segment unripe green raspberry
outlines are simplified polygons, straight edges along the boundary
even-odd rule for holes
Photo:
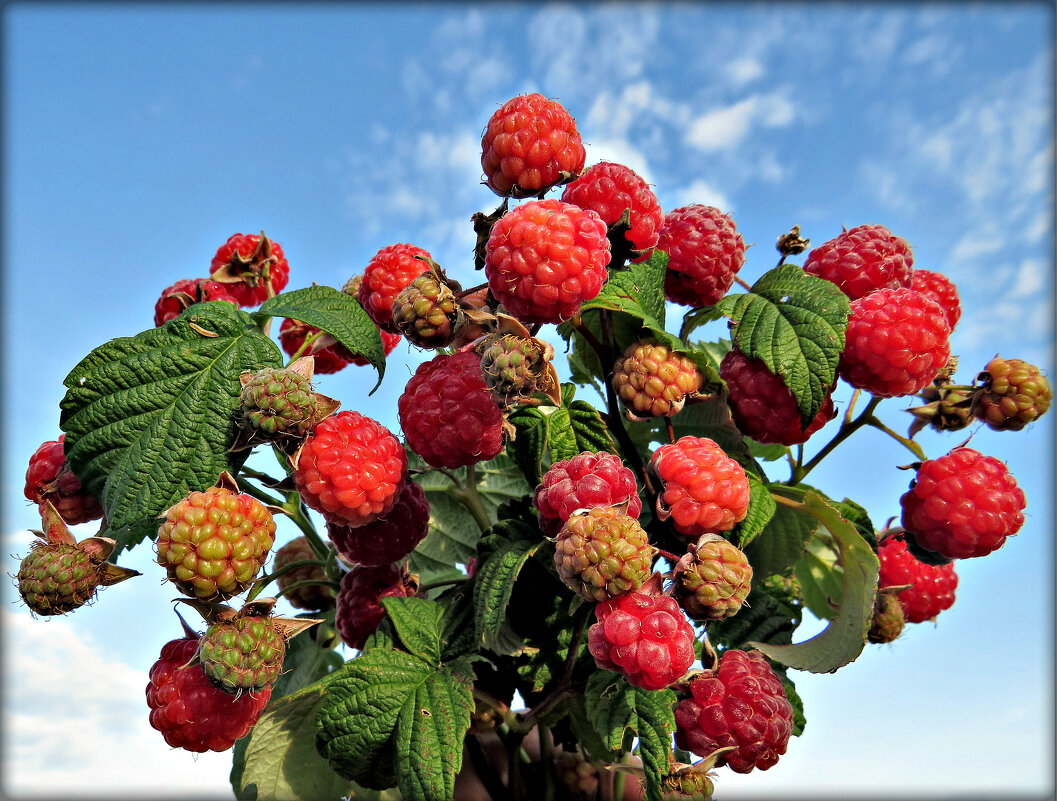
[[[460,288],[458,283],[446,279],[434,262],[430,270],[419,275],[395,297],[392,308],[393,321],[402,334],[412,343],[422,348],[430,349],[446,347],[451,344],[464,320],[464,314],[455,294]]]
[[[972,409],[975,416],[994,430],[1020,430],[1043,415],[1049,408],[1052,396],[1049,384],[1036,366],[1019,359],[1006,359],[996,356],[988,364],[978,378],[984,383],[973,396]]]
[[[655,549],[649,544],[646,532],[636,520],[612,507],[597,507],[571,515],[558,535],[554,557],[557,571],[563,582],[581,596],[590,601],[605,601],[638,589],[650,576]]]
[[[889,643],[898,638],[902,633],[905,626],[905,615],[898,598],[898,593],[881,589],[876,596],[873,614],[867,636],[869,642],[878,644]]]
[[[284,435],[302,437],[306,435],[314,422],[317,411],[316,394],[312,391],[311,380],[295,370],[266,368],[257,372],[244,384],[240,398],[240,410],[243,424],[269,440]]]
[[[633,344],[626,349],[623,355],[614,365],[612,382],[615,391],[627,409],[629,418],[634,420],[663,416],[673,416],[682,409],[687,397],[699,391],[703,382],[703,377],[696,365],[689,357],[671,350],[665,345],[653,340],[645,340]]]
[[[721,620],[731,617],[740,610],[750,590],[753,571],[744,553],[734,545],[719,535],[707,534],[678,561],[674,570],[674,595],[685,612],[696,620]]]
[[[711,801],[714,790],[713,782],[707,773],[696,771],[686,771],[665,776],[662,789],[661,801]]]
[[[548,343],[538,339],[511,334],[495,334],[487,337],[480,341],[476,349],[480,357],[485,382],[499,406],[507,406],[520,400],[529,398],[536,392],[551,394],[557,392],[557,382],[551,362],[554,352],[553,347]]]
[[[254,692],[274,684],[281,671],[286,649],[286,639],[282,631],[269,616],[237,615],[233,619],[218,621],[209,626],[201,640],[199,656],[206,675],[220,688],[232,693],[244,691]]]

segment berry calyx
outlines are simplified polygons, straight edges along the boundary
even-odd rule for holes
[[[488,186],[499,196],[520,198],[541,194],[553,186],[568,182],[582,170],[586,157],[585,149],[573,118],[560,103],[548,99],[537,93],[513,97],[492,115],[482,137],[482,166]]]
[[[591,166],[563,190],[561,201],[597,212],[607,226],[612,227],[627,213],[628,218],[620,234],[624,253],[632,257],[633,264],[644,261],[657,245],[664,218],[659,202],[647,183],[634,171],[624,165],[602,161]]]
[[[875,290],[905,288],[911,287],[913,268],[912,250],[906,240],[894,235],[882,225],[860,225],[843,232],[810,252],[803,266],[804,271],[834,283],[852,300],[860,298]]]
[[[618,507],[626,503],[626,514],[636,520],[643,508],[634,474],[615,454],[603,452],[583,452],[569,459],[560,460],[551,465],[535,489],[533,503],[539,512],[541,528],[548,537],[557,537],[564,525],[575,511],[602,506]]]
[[[235,482],[228,474],[222,474],[217,486],[191,493],[163,513],[165,519],[159,528],[156,540],[157,562],[167,570],[168,578],[186,595],[208,601],[226,600],[248,589],[265,563],[274,540],[276,528],[272,513],[264,504],[247,494],[239,494],[233,489]]]
[[[409,448],[424,459],[431,467],[455,468],[495,458],[503,448],[504,434],[503,414],[486,385],[479,357],[474,352],[465,351],[454,354],[439,354],[428,362],[421,364],[408,382],[398,401],[399,420]]]
[[[210,264],[210,278],[214,281],[225,285],[230,295],[241,307],[251,307],[259,305],[272,296],[279,293],[286,287],[289,277],[289,265],[280,245],[266,236],[263,231],[259,235],[238,233],[231,236],[216,252]]]
[[[802,427],[800,414],[793,394],[782,379],[770,371],[762,360],[750,358],[735,347],[725,355],[720,365],[719,375],[727,384],[728,398],[732,419],[743,434],[759,442],[787,445],[801,444],[836,416],[831,389],[818,413],[806,428]]]
[[[649,468],[659,490],[657,498],[657,515],[662,520],[670,519],[676,532],[695,540],[704,534],[728,532],[747,515],[749,499],[749,482],[744,470],[736,461],[728,457],[715,441],[707,438],[683,436],[674,443],[660,446],[653,455]]]
[[[754,769],[766,770],[773,766],[786,751],[793,727],[793,709],[785,694],[782,682],[761,653],[728,649],[721,655],[718,667],[696,676],[690,681],[691,697],[683,699],[675,707],[676,732],[675,740],[678,747],[706,757],[723,748],[735,747],[717,756],[716,766],[727,765],[737,773],[747,773]]]
[[[715,304],[729,290],[745,260],[746,245],[732,218],[715,207],[698,204],[691,204],[668,212],[664,217],[657,248],[670,255],[665,278],[665,297],[675,303],[695,307]]]
[[[938,614],[953,605],[958,582],[954,564],[932,565],[919,560],[909,551],[904,535],[889,535],[880,540],[878,549],[879,567],[879,592],[887,588],[901,588],[896,596],[906,623],[918,623],[935,619]]]
[[[392,509],[384,516],[373,522],[354,527],[335,522],[328,524],[329,537],[340,555],[350,562],[366,566],[380,566],[396,562],[407,556],[429,533],[430,505],[421,485],[409,479],[405,484]]]
[[[960,559],[984,556],[1001,547],[1009,536],[1015,535],[1024,523],[1025,495],[1003,462],[970,448],[960,447],[941,457],[921,463],[909,490],[900,499],[903,526],[919,547],[948,559]]]
[[[558,574],[564,583],[580,596],[591,601],[605,601],[638,589],[650,576],[655,550],[649,543],[646,532],[635,519],[613,507],[595,507],[572,514],[561,529],[556,542],[554,559]]]
[[[673,569],[674,597],[687,615],[696,620],[721,620],[731,617],[741,609],[750,590],[753,572],[744,552],[719,535],[705,535],[681,557]]]
[[[596,297],[608,278],[607,269],[611,255],[606,225],[597,213],[554,199],[527,202],[502,216],[492,228],[486,246],[485,271],[491,292],[509,313],[524,323],[559,323],[575,315],[583,303]]]
[[[614,389],[625,406],[629,420],[639,420],[664,416],[673,416],[682,410],[687,398],[695,395],[702,388],[704,377],[692,359],[653,339],[630,344],[614,365],[612,379]]]
[[[840,358],[838,373],[848,384],[882,398],[912,395],[922,390],[931,383],[950,358],[949,334],[950,330],[945,312],[936,302],[910,289],[877,289],[852,302],[846,335],[846,344]]]
[[[1004,359],[996,355],[989,362],[977,379],[982,385],[973,393],[971,407],[973,415],[984,422],[989,428],[999,431],[1020,430],[1040,417],[1048,410],[1052,397],[1050,385],[1038,367],[1019,359]]]
[[[293,481],[304,502],[327,520],[353,526],[366,524],[382,517],[392,509],[405,483],[408,473],[407,455],[396,436],[380,423],[355,411],[341,411],[317,423],[294,458]]]
[[[668,596],[633,591],[597,605],[595,610],[597,621],[588,631],[589,649],[599,668],[622,673],[630,684],[650,690],[664,689],[681,678],[694,662],[694,630],[674,599]]]
[[[412,244],[399,243],[382,247],[367,264],[357,291],[357,299],[373,322],[382,330],[394,334],[401,334],[400,330],[393,318],[393,305],[399,294],[418,276],[428,271],[433,260],[428,251]]]

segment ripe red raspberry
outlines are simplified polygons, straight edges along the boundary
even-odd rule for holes
[[[365,566],[380,566],[396,562],[404,558],[428,535],[430,507],[423,488],[416,482],[408,479],[393,508],[383,517],[371,523],[355,527],[333,522],[328,525],[329,535],[339,554],[349,561]]]
[[[949,326],[953,331],[961,315],[961,310],[959,296],[955,285],[944,274],[921,269],[913,269],[910,288],[937,302],[946,312]]]
[[[216,252],[210,264],[210,275],[215,280],[226,284],[230,295],[243,307],[257,306],[269,298],[269,282],[274,294],[280,293],[287,286],[289,275],[289,266],[281,245],[262,234],[233,234]]]
[[[619,220],[625,211],[629,211],[629,228],[623,236],[633,250],[633,264],[646,260],[657,244],[664,217],[659,202],[647,183],[636,173],[624,165],[607,162],[599,162],[586,170],[582,175],[567,186],[563,192],[561,200],[597,212],[607,226],[611,226]]]
[[[209,601],[223,601],[241,593],[252,584],[266,560],[274,540],[276,526],[271,512],[259,501],[247,494],[237,494],[221,487],[213,487],[201,492],[193,492],[166,511],[156,539],[157,562],[167,570],[168,577],[186,595]]]
[[[805,261],[803,268],[806,272],[830,281],[838,286],[852,300],[865,296],[869,292],[880,289],[910,288],[912,279],[913,257],[909,244],[881,225],[860,225],[842,233],[812,250]]]
[[[403,339],[402,335],[379,329],[384,353],[386,357],[393,351],[398,343]],[[333,348],[335,354],[348,360],[352,365],[365,366],[369,364],[368,360],[363,356],[358,354],[353,354],[340,344],[336,344]],[[348,280],[341,291],[359,300],[359,288],[362,284],[363,274],[354,276]]]
[[[300,351],[307,337],[319,333],[320,329],[291,318],[285,318],[280,326],[279,335],[280,344],[287,355],[292,356]],[[313,373],[318,374],[333,374],[347,366],[349,362],[339,351],[340,346],[336,341],[331,344],[315,350],[312,345],[301,355],[311,355],[314,359]]]
[[[191,305],[195,303],[211,301],[226,301],[239,306],[238,300],[230,293],[229,286],[205,278],[181,279],[163,290],[155,306],[154,325],[158,327],[178,316]]]
[[[767,771],[786,751],[793,727],[793,709],[787,698],[781,681],[762,654],[757,651],[726,650],[721,656],[718,668],[695,677],[690,683],[691,697],[681,701],[675,706],[676,746],[704,757],[721,748],[735,746],[735,750],[723,753],[717,758],[716,766],[728,765],[734,772],[747,773],[756,768]]]
[[[954,602],[958,579],[953,563],[936,566],[919,561],[908,549],[902,535],[886,536],[879,542],[878,555],[880,564],[878,589],[911,585],[897,595],[906,623],[918,623],[933,619],[942,611],[951,607]]]
[[[472,350],[453,354],[439,354],[430,361],[419,365],[398,401],[399,418],[408,446],[432,467],[455,468],[495,458],[503,448],[503,415],[486,385],[478,356]]]
[[[680,679],[694,662],[695,633],[676,601],[669,596],[630,592],[615,599],[599,603],[595,610],[598,622],[592,625],[588,632],[589,649],[599,668],[622,673],[632,685],[651,690],[663,689]]]
[[[378,627],[385,615],[385,611],[380,602],[382,598],[411,596],[417,592],[417,578],[392,564],[374,567],[356,566],[343,576],[337,599],[335,625],[344,643],[355,649],[362,649],[367,639]]]
[[[584,301],[597,297],[608,277],[607,269],[611,254],[606,225],[597,213],[554,199],[529,202],[515,208],[500,218],[493,227],[486,244],[485,272],[492,294],[510,313],[524,323],[558,323],[575,315]]]
[[[815,419],[804,430],[801,426],[801,418],[792,393],[782,380],[768,369],[762,360],[750,358],[739,350],[733,349],[724,356],[720,366],[720,377],[727,383],[729,404],[733,420],[742,433],[761,443],[775,443],[785,445],[801,444],[833,418],[836,412],[832,399],[832,387]]]
[[[336,591],[325,583],[306,585],[287,591],[294,584],[303,581],[327,582],[327,577],[322,567],[317,565],[305,565],[280,574],[276,580],[281,594],[294,608],[313,611],[329,609],[335,605]],[[318,560],[306,536],[301,536],[292,540],[276,551],[274,565],[275,572],[296,561]]]
[[[646,532],[635,519],[611,507],[595,507],[570,516],[558,535],[554,558],[556,569],[563,582],[583,598],[592,601],[608,600],[640,588],[650,575],[655,549],[649,544]]]
[[[913,537],[918,546],[949,559],[961,559],[986,555],[1001,547],[1007,538],[1017,533],[1024,522],[1025,495],[1003,462],[963,446],[939,458],[922,462],[910,489],[901,497],[902,525]]]
[[[540,514],[540,525],[547,537],[556,537],[565,523],[574,511],[601,506],[617,506],[628,500],[627,515],[637,519],[642,508],[635,476],[615,454],[603,452],[583,452],[571,458],[555,462],[543,476],[540,484],[536,487],[533,501]]]
[[[38,505],[39,511],[43,516],[45,503],[50,501],[67,524],[74,525],[102,518],[103,510],[98,500],[86,491],[65,460],[64,449],[64,433],[57,440],[43,443],[31,456],[26,474],[24,491],[25,497]]]
[[[150,726],[161,732],[169,746],[195,752],[228,750],[239,739],[247,734],[259,718],[271,696],[271,687],[235,696],[215,687],[206,675],[200,663],[188,664],[199,650],[199,639],[194,635],[164,644],[159,658],[150,671],[146,692],[147,703],[150,709]]]
[[[846,336],[846,344],[838,366],[838,374],[850,385],[879,397],[894,397],[917,394],[931,383],[950,358],[949,329],[944,310],[934,301],[910,289],[880,289],[852,301]]]
[[[728,457],[713,439],[683,436],[674,443],[660,446],[652,457],[649,469],[658,481],[657,514],[662,521],[671,518],[675,531],[695,540],[704,534],[729,531],[746,516],[749,500],[749,482],[743,468],[734,460]]]
[[[393,304],[400,292],[408,286],[419,275],[428,271],[432,258],[428,251],[411,244],[401,243],[386,246],[380,249],[367,264],[357,291],[357,299],[373,322],[382,330],[394,334],[401,333],[392,315]]]
[[[713,305],[729,290],[744,262],[746,246],[731,217],[714,207],[697,204],[693,204],[672,210],[665,215],[657,247],[668,254],[669,260],[665,278],[665,296],[672,302],[695,307]]]
[[[647,339],[631,344],[614,364],[612,374],[613,387],[626,409],[629,418],[635,420],[674,415],[681,411],[687,398],[697,393],[703,384],[703,376],[696,364],[689,356],[675,351],[653,339]]]
[[[488,186],[499,196],[525,197],[541,194],[553,186],[567,182],[582,170],[587,156],[574,120],[561,104],[534,93],[512,98],[493,114],[482,137],[482,166]]]
[[[1038,367],[1019,359],[1004,359],[996,355],[987,365],[977,380],[983,382],[981,387],[973,393],[971,405],[972,414],[994,430],[1021,430],[1046,412],[1050,406],[1052,394],[1049,384]]]
[[[316,424],[302,446],[293,475],[295,486],[306,504],[320,513],[326,520],[354,526],[369,523],[382,517],[392,509],[407,479],[408,466],[406,453],[395,435],[378,422],[355,411],[341,411]]]

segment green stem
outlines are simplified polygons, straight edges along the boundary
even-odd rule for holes
[[[280,482],[270,475],[250,468],[244,465],[240,469],[240,475],[249,478],[259,481],[264,484],[274,486]]]
[[[313,586],[328,586],[333,590],[336,596],[340,589],[340,582],[308,580],[301,580],[293,583],[275,595],[276,599],[287,595],[293,591],[304,587]]]
[[[425,584],[419,586],[418,590],[419,594],[438,588],[460,584],[467,580],[465,576],[460,578],[437,581]]]
[[[855,419],[850,421],[846,418],[838,432],[808,463],[793,470],[789,484],[794,485],[800,483],[821,461],[841,443],[848,438],[860,428],[868,424],[870,418],[882,399],[874,396],[860,415]]]
[[[283,503],[282,499],[272,496],[248,482],[241,474],[236,479],[239,489],[243,492],[250,495],[260,501],[271,506],[282,507]]]
[[[482,533],[491,528],[492,523],[484,507],[477,489],[476,470],[476,465],[472,464],[466,467],[466,481],[464,486],[454,492],[454,497],[461,502],[466,509],[470,512]]]
[[[612,794],[615,801],[619,801],[623,799],[625,790],[624,790],[627,774],[622,771],[614,771],[613,786]]]
[[[919,444],[897,433],[885,425],[875,416],[871,414],[866,421],[867,425],[875,428],[887,434],[909,450],[920,460],[926,460],[926,456]]]
[[[326,333],[321,330],[304,337],[305,338],[301,346],[289,359],[288,364],[291,364],[304,354],[308,350],[309,350],[316,340]]]
[[[542,723],[538,727],[538,733],[540,746],[541,762],[544,783],[543,792],[543,801],[555,801],[555,778],[554,749],[550,729]]]

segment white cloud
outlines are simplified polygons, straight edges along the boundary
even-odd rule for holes
[[[749,135],[755,123],[767,127],[785,127],[791,124],[796,116],[796,109],[781,91],[765,94],[754,94],[733,104],[710,110],[690,121],[685,141],[692,146],[705,151],[726,150],[742,143]]]
[[[1030,258],[1022,262],[1009,289],[1008,299],[1036,297],[1045,287],[1045,280],[1049,272],[1046,263],[1040,259]]]
[[[747,84],[756,80],[763,76],[765,72],[763,65],[755,58],[747,56],[736,59],[730,64],[727,70],[728,75],[735,86],[741,86]]]
[[[679,206],[694,204],[713,206],[729,214],[733,211],[730,200],[720,191],[703,180],[699,179],[682,189],[676,191],[675,196]]]
[[[646,156],[627,140],[621,139],[595,139],[584,142],[586,155],[585,165],[589,166],[599,162],[606,161],[621,164],[631,169],[648,183],[652,183],[651,174]]]
[[[983,255],[997,252],[1002,249],[1006,242],[1005,238],[992,231],[985,234],[979,231],[969,231],[952,248],[949,258],[950,262],[955,263],[976,258]]]

